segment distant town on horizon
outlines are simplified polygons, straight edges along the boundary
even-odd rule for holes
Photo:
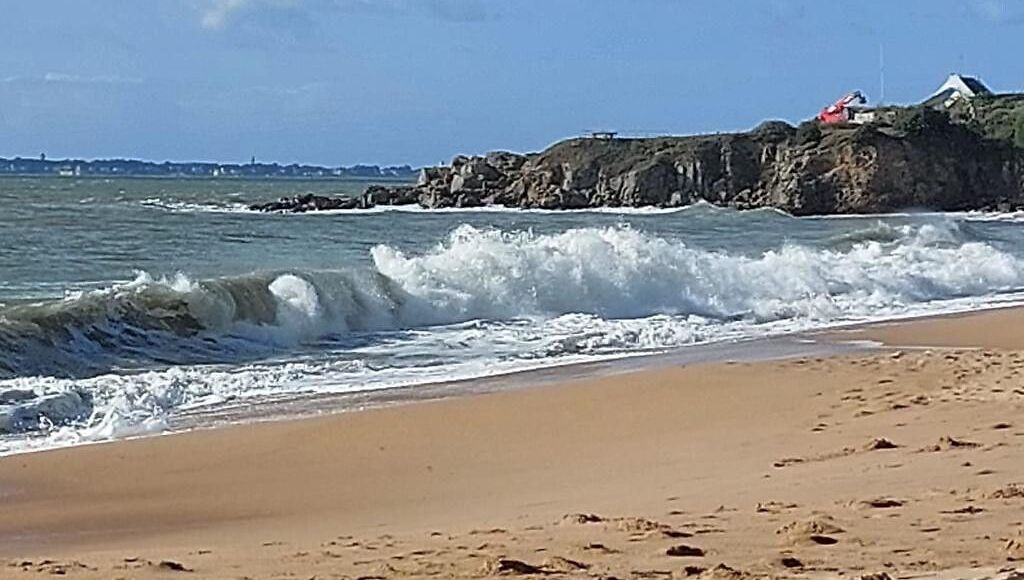
[[[259,163],[254,159],[248,164],[205,162],[155,162],[130,159],[106,159],[94,160],[60,159],[50,160],[43,154],[36,158],[0,158],[0,175],[44,175],[66,177],[167,177],[248,178],[316,178],[385,179],[412,179],[418,171],[409,165],[391,166],[365,165],[361,164],[345,167],[330,167],[302,164]]]
[[[335,167],[295,163],[289,164],[256,162],[255,156],[247,163],[191,162],[159,162],[120,158],[87,160],[79,159],[50,159],[43,153],[36,157],[0,158],[0,175],[79,177],[185,177],[208,178],[272,178],[413,180],[421,170],[410,165],[385,166],[360,164]],[[988,88],[979,78],[953,72],[937,90],[920,103],[897,105],[879,103],[871,106],[861,91],[855,90],[823,108],[818,115],[809,119],[823,125],[840,124],[859,125],[893,121],[896,110],[909,107],[926,107],[947,111],[958,103],[977,98],[1020,95],[1020,93],[997,93]],[[604,140],[612,140],[638,137],[634,135],[624,135],[617,131],[601,130],[588,132],[581,137]],[[657,137],[677,137],[678,135],[663,134]]]

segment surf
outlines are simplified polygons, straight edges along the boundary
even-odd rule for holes
[[[714,247],[628,225],[586,226],[551,232],[460,224],[432,244],[412,249],[389,244],[372,245],[365,260],[328,270],[295,268],[199,279],[181,273],[162,277],[141,271],[131,280],[53,300],[19,301],[0,307],[0,426],[12,451],[159,431],[178,414],[288,395],[368,391],[586,361],[653,353],[691,345],[764,337],[857,322],[969,309],[1020,298],[1024,280],[1024,262],[974,227],[943,218],[912,224],[870,223],[814,246],[785,240],[771,248]],[[731,213],[712,218],[737,220]]]

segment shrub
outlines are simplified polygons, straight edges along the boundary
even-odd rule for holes
[[[774,120],[769,120],[761,123],[753,130],[753,134],[769,137],[778,137],[785,138],[794,133],[794,128],[788,123],[784,121]]]
[[[876,137],[878,133],[877,129],[873,126],[868,124],[863,124],[857,126],[853,133],[853,139],[859,143],[868,143],[872,141],[872,139]]]
[[[818,120],[809,120],[800,124],[797,129],[795,135],[795,139],[798,144],[807,144],[816,143],[820,141],[822,137],[822,133]]]
[[[1024,110],[1022,110],[1017,113],[1013,128],[1014,140],[1015,145],[1020,148],[1024,148]]]
[[[898,111],[894,123],[894,128],[907,135],[916,135],[929,131],[946,129],[952,126],[952,121],[947,113],[928,107],[914,107]]]

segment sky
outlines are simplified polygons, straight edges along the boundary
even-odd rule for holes
[[[558,140],[592,130],[614,130],[629,134],[687,134],[748,129],[769,118],[800,122],[852,89],[860,89],[874,102],[880,98],[880,57],[884,54],[886,103],[923,101],[954,70],[978,76],[997,92],[1024,91],[1024,0],[860,0],[843,3],[812,0],[237,0],[0,0],[0,155],[169,160],[300,162],[334,166],[360,163],[428,165],[459,154],[493,150],[538,151]]]

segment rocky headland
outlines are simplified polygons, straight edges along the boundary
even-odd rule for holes
[[[822,125],[811,121],[796,127],[777,121],[766,122],[750,132],[696,136],[637,139],[570,138],[536,154],[494,152],[479,156],[457,156],[447,166],[423,168],[415,185],[392,187],[370,186],[361,198],[339,199],[305,196],[252,206],[261,211],[306,211],[414,204],[427,208],[468,207],[495,205],[515,208],[578,209],[600,207],[679,207],[701,201],[741,209],[773,207],[798,215],[892,212],[905,209],[958,210],[1010,210],[1024,207],[1024,147],[1013,126],[1024,113],[1024,94],[978,98],[945,111],[919,107],[883,111],[877,123],[862,125]]]

